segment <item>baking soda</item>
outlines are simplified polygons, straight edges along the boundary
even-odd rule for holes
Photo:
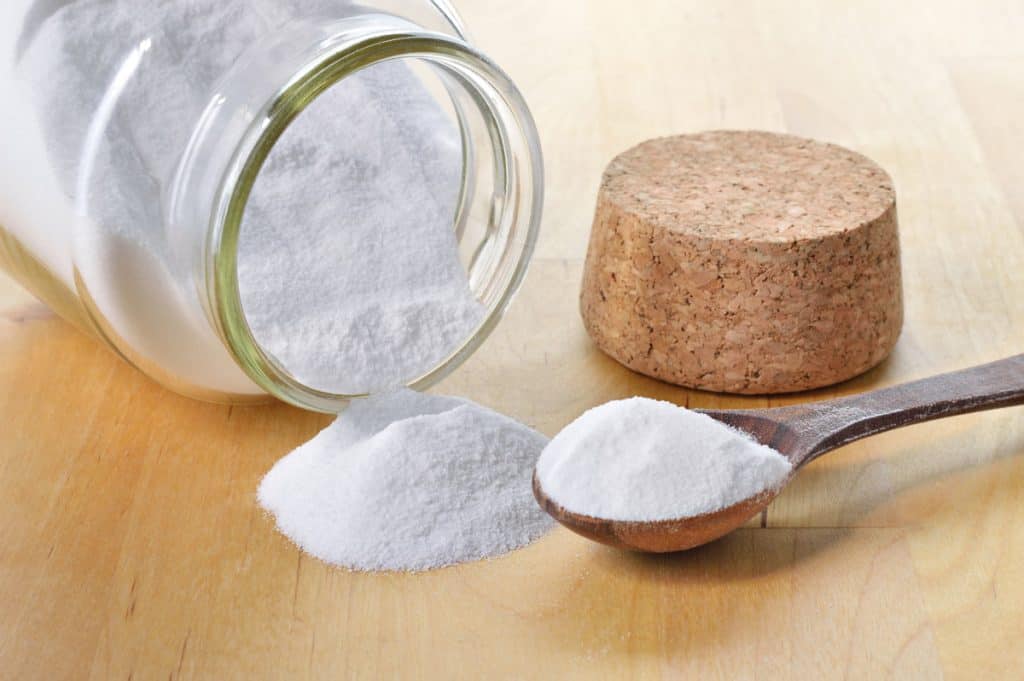
[[[689,517],[720,510],[766,490],[778,488],[792,472],[790,461],[776,451],[753,440],[747,435],[705,415],[662,401],[638,397],[610,402],[587,411],[553,438],[536,465],[538,480],[547,495],[570,512],[611,520],[652,521]]]
[[[277,463],[265,477],[259,489],[259,502],[274,515],[279,529],[305,551],[327,562],[357,570],[422,570],[496,556],[526,545],[550,529],[552,520],[538,507],[531,493],[531,472],[548,439],[520,423],[468,401],[401,390],[355,403],[329,427]]]
[[[351,394],[384,390],[418,377],[444,360],[481,323],[485,309],[473,297],[459,254],[453,224],[461,177],[461,145],[457,131],[405,64],[393,62],[373,66],[338,84],[313,103],[279,140],[254,187],[239,242],[239,284],[247,317],[255,337],[299,380],[321,390]]]

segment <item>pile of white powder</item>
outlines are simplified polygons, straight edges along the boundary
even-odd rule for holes
[[[793,470],[790,462],[776,451],[754,441],[747,435],[707,416],[666,402],[637,397],[608,403],[589,410],[554,437],[538,461],[536,474],[545,493],[568,511],[597,518],[628,521],[652,521],[689,517],[722,509],[761,492],[779,487]]]
[[[401,390],[355,403],[327,429],[274,465],[259,487],[259,502],[275,516],[279,529],[305,551],[329,563],[359,570],[422,570],[495,556],[528,544],[551,528],[551,519],[538,507],[531,493],[531,471],[548,439],[530,428],[466,400]]]
[[[359,72],[330,89],[294,122],[272,151],[252,193],[243,222],[238,251],[240,293],[249,324],[258,342],[300,381],[320,390],[356,394],[402,385],[435,367],[472,334],[486,312],[473,296],[458,251],[453,224],[461,181],[462,153],[459,129],[405,63],[388,61]],[[168,187],[193,129],[221,79],[246,50],[263,43],[289,21],[340,15],[352,4],[345,0],[175,0],[171,2],[139,2],[135,0],[79,0],[43,4],[28,17],[19,46],[21,75],[29,81],[54,168],[70,196],[87,211],[95,228],[84,223],[77,228],[79,268],[85,272],[98,305],[135,350],[164,368],[197,381],[218,373],[210,361],[233,362],[189,337],[191,320],[173,315],[196,294],[190,264],[174,259],[167,236],[180,227],[166,224]],[[124,88],[113,104],[85,176],[81,160],[89,131],[114,84]],[[130,54],[139,58],[130,79],[120,76]],[[133,290],[147,290],[147,300],[129,303]],[[125,257],[139,261],[139,268],[124,268]]]

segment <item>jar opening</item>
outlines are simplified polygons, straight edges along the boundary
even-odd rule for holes
[[[520,95],[502,71],[461,41],[432,33],[405,31],[381,33],[323,50],[267,104],[265,113],[250,126],[223,180],[211,226],[206,269],[213,317],[229,350],[249,376],[272,395],[305,408],[336,413],[351,398],[403,384],[422,389],[449,373],[475,350],[498,321],[522,279],[536,238],[541,208],[541,163],[536,131]],[[274,272],[264,267],[274,253]]]

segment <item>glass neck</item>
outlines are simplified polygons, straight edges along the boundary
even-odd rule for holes
[[[486,320],[443,362],[408,382],[411,387],[424,388],[448,374],[463,362],[494,328],[522,280],[537,237],[542,203],[542,161],[536,129],[523,99],[507,76],[492,62],[458,37],[428,30],[392,14],[366,13],[331,22],[294,24],[268,44],[255,47],[238,61],[209,102],[182,159],[168,201],[171,245],[177,258],[190,268],[207,319],[235,361],[254,382],[270,394],[299,407],[331,413],[340,411],[354,395],[323,392],[296,380],[253,336],[239,294],[237,252],[242,220],[254,183],[274,145],[297,117],[326,90],[357,71],[387,60],[413,57],[440,69],[460,122],[465,150],[462,194],[456,228],[460,235],[473,218],[469,206],[475,199],[488,202],[482,238],[468,269],[473,293],[487,309]],[[490,196],[478,196],[478,178],[485,177]]]

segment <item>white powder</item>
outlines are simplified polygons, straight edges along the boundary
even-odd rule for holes
[[[402,390],[355,403],[327,429],[277,463],[265,477],[259,489],[259,502],[275,516],[279,529],[305,551],[325,561],[357,570],[422,570],[500,555],[537,539],[551,527],[551,520],[537,506],[531,494],[531,472],[548,439],[524,425],[463,399],[433,396]]]
[[[610,402],[587,411],[553,438],[541,456],[536,469],[539,482],[547,495],[569,511],[598,518],[629,521],[649,521],[688,517],[719,510],[783,483],[792,470],[790,462],[779,453],[754,441],[747,435],[705,415],[662,401],[638,397]]]
[[[391,61],[357,73],[323,95],[288,129],[269,157],[251,195],[239,242],[239,282],[244,309],[256,339],[302,382],[325,391],[360,393],[395,386],[417,378],[443,360],[481,323],[485,309],[474,299],[458,256],[453,221],[461,177],[461,144],[458,129],[405,64]],[[207,387],[243,393],[251,389],[209,328],[196,301],[191,268],[173,258],[167,235],[177,227],[165,224],[167,188],[195,125],[220,79],[247,48],[259,44],[292,18],[336,16],[351,4],[343,0],[178,0],[151,4],[134,0],[77,0],[51,3],[28,17],[19,43],[21,75],[30,83],[52,164],[67,194],[90,218],[75,226],[76,262],[100,308],[133,349],[170,372]],[[132,53],[139,62],[112,109],[87,167],[81,162],[85,141],[106,93]]]
[[[395,62],[376,65],[339,84],[315,102],[281,138],[257,182],[247,212],[239,248],[239,281],[247,316],[256,338],[302,381],[321,389],[348,394],[391,388],[436,366],[464,341],[482,320],[484,308],[474,299],[459,257],[453,222],[461,175],[461,149],[457,131],[404,64]]]

